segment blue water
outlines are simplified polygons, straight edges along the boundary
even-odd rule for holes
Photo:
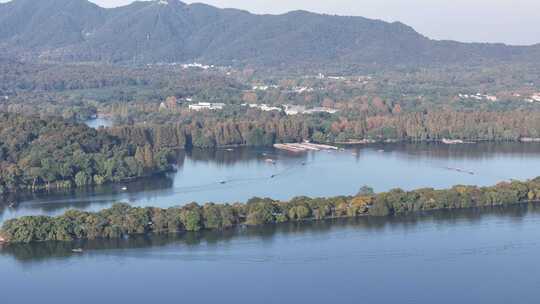
[[[12,304],[25,303],[218,303],[445,303],[538,304],[540,269],[536,259],[540,254],[540,206],[531,205],[495,209],[440,212],[395,218],[363,218],[352,220],[280,225],[227,231],[167,236],[142,236],[123,240],[15,245],[0,249],[0,302]],[[445,188],[455,184],[489,185],[512,178],[526,179],[540,175],[540,145],[490,144],[456,146],[401,144],[350,148],[340,152],[319,152],[295,155],[268,149],[247,149],[186,152],[179,157],[178,172],[125,185],[110,185],[102,188],[16,197],[16,206],[0,205],[1,219],[30,214],[59,214],[70,208],[97,210],[110,206],[114,201],[125,201],[138,206],[154,205],[165,207],[195,201],[235,202],[258,196],[286,199],[299,195],[321,196],[353,194],[363,185],[371,185],[379,192],[396,187],[408,189],[423,187]],[[473,171],[474,175],[447,169],[460,168]],[[73,253],[72,248],[85,248],[82,254]],[[265,162],[269,158],[276,160],[276,166]]]
[[[428,144],[404,144],[352,147],[340,152],[313,152],[301,154],[293,154],[270,149],[245,149],[181,152],[176,173],[144,180],[131,184],[111,185],[95,189],[71,191],[66,193],[48,193],[12,198],[17,202],[13,208],[0,204],[0,222],[6,219],[25,215],[44,214],[53,215],[60,214],[71,208],[94,211],[109,207],[116,202],[128,202],[133,205],[169,207],[194,202],[244,202],[255,196],[285,200],[304,195],[315,197],[324,196],[351,195],[357,193],[362,185],[372,186],[377,191],[385,191],[399,187],[407,190],[426,187],[447,188],[457,184],[492,185],[504,180],[533,178],[540,175],[540,144],[509,144],[446,145]],[[472,171],[473,175],[447,168],[456,168]],[[276,165],[268,164],[267,159],[275,159]]]
[[[84,254],[69,253],[69,244],[57,248],[43,244],[22,246],[18,248],[0,251],[2,303],[241,303],[456,303],[538,303],[540,268],[537,262],[540,248],[537,231],[540,227],[540,215],[537,208],[524,206],[492,211],[471,211],[393,219],[361,219],[343,222],[272,226],[251,230],[212,235],[190,236],[83,244]]]

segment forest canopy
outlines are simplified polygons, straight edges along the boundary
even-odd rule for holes
[[[155,150],[149,145],[137,145],[128,143],[125,139],[109,134],[105,129],[97,130],[90,128],[83,124],[69,122],[60,118],[49,118],[45,120],[38,117],[6,113],[0,113],[0,193],[22,190],[36,191],[42,189],[80,187],[122,181],[143,176],[149,174],[169,170],[169,151],[165,149]]]

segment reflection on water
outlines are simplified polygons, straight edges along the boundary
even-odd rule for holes
[[[233,301],[238,304],[259,303],[321,303],[394,303],[429,304],[481,303],[500,304],[513,303],[538,304],[538,288],[540,244],[537,237],[540,224],[540,206],[523,205],[495,209],[429,213],[424,215],[390,218],[372,218],[279,225],[246,229],[167,236],[139,237],[122,240],[18,245],[0,249],[0,279],[2,303],[30,303],[43,302],[88,304],[117,302],[135,304],[158,303],[216,303]],[[83,253],[72,253],[72,248],[84,248]]]
[[[133,205],[169,207],[194,202],[243,202],[255,196],[287,200],[295,196],[329,196],[354,194],[363,185],[373,186],[377,191],[385,191],[396,187],[411,189],[426,187],[445,188],[457,184],[491,185],[503,180],[532,178],[540,175],[534,168],[540,167],[540,144],[528,144],[506,143],[500,144],[482,143],[471,145],[410,144],[393,144],[349,147],[344,151],[293,154],[269,148],[248,148],[181,151],[178,156],[177,172],[153,177],[127,184],[108,185],[89,189],[78,189],[61,192],[31,194],[5,197],[0,204],[0,222],[17,216],[40,214],[57,215],[70,208],[94,211],[109,207],[116,202],[127,202]],[[457,168],[475,173],[471,174],[452,170]],[[274,164],[267,160],[275,160]]]
[[[72,249],[84,248],[84,255],[108,255],[115,254],[145,257],[145,253],[140,249],[161,248],[176,248],[197,250],[202,244],[222,246],[227,243],[232,242],[242,243],[247,240],[258,240],[262,242],[271,242],[276,238],[307,234],[321,238],[336,231],[347,230],[364,233],[384,232],[390,234],[392,230],[401,231],[414,230],[420,225],[436,224],[442,226],[455,225],[459,223],[480,224],[484,218],[510,218],[516,223],[522,220],[526,216],[540,216],[540,205],[528,204],[488,208],[445,211],[436,211],[397,217],[368,217],[307,222],[301,223],[290,223],[257,227],[238,228],[221,231],[213,231],[191,232],[179,234],[151,235],[141,235],[122,239],[106,240],[85,240],[69,242],[48,242],[28,244],[13,244],[0,249],[0,254],[14,257],[21,263],[34,263],[52,258],[67,258],[78,256]],[[138,252],[128,253],[130,249],[139,249]]]
[[[476,160],[492,158],[497,155],[524,157],[532,155],[538,155],[540,152],[540,144],[535,143],[529,144],[506,142],[508,143],[502,143],[482,142],[484,143],[470,144],[447,145],[436,143],[430,143],[408,144],[403,143],[390,145],[386,144],[382,145],[373,145],[389,152],[399,152],[414,158],[449,159],[457,159]]]

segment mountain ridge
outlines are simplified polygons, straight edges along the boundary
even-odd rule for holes
[[[218,64],[235,64],[265,66],[280,66],[322,64],[418,65],[455,64],[496,61],[523,62],[540,59],[540,44],[529,46],[512,46],[504,44],[482,43],[464,43],[447,40],[433,40],[419,33],[413,28],[401,22],[388,22],[361,17],[320,14],[299,10],[278,15],[264,14],[260,15],[237,9],[222,9],[201,3],[189,4],[176,0],[137,1],[125,6],[114,8],[103,8],[85,0],[14,0],[0,6],[0,48],[12,49],[29,58],[59,61],[101,61],[114,63],[131,62],[136,63],[200,61]]]

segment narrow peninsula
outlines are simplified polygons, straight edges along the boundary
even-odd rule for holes
[[[150,207],[133,207],[127,204],[117,204],[110,208],[98,212],[68,211],[63,215],[55,217],[41,216],[28,216],[6,221],[0,230],[0,241],[6,243],[26,243],[46,241],[69,241],[81,239],[111,239],[143,234],[166,234],[190,231],[228,229],[240,226],[255,226],[288,222],[367,216],[397,216],[406,214],[438,210],[449,210],[499,206],[531,203],[540,201],[540,177],[531,180],[503,182],[491,187],[464,186],[460,185],[444,190],[438,190],[427,188],[410,191],[398,189],[376,194],[369,187],[363,187],[357,195],[322,198],[297,197],[287,202],[279,201],[267,198],[254,198],[243,204],[220,204],[208,203],[202,206],[195,203],[183,206],[165,209]]]

